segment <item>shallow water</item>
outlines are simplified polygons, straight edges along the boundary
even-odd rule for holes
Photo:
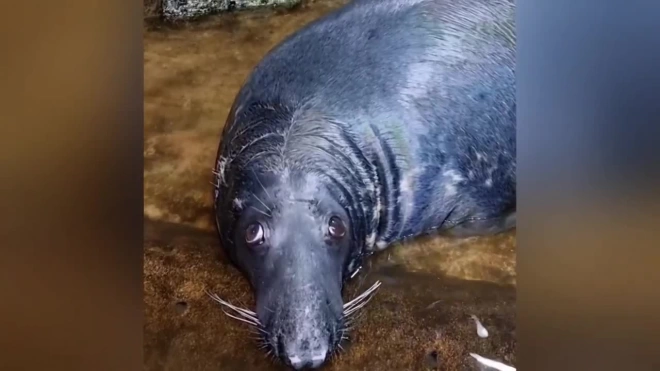
[[[263,11],[215,16],[194,24],[174,27],[149,25],[144,33],[145,115],[145,204],[145,350],[145,370],[282,370],[259,351],[245,326],[230,319],[203,293],[207,288],[227,300],[250,307],[253,299],[245,280],[221,255],[211,219],[211,170],[224,120],[240,85],[251,69],[271,47],[304,24],[341,5],[346,1],[327,0],[307,3],[292,11]],[[342,354],[327,365],[328,370],[468,370],[479,369],[468,354],[472,352],[515,365],[515,231],[503,235],[485,238],[456,239],[429,237],[391,248],[373,257],[367,266],[346,288],[345,299],[379,279],[383,285],[362,316]],[[479,318],[490,334],[485,340],[477,336],[472,314]]]

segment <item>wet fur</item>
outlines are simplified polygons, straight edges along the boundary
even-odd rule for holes
[[[257,66],[237,96],[225,126],[216,166],[216,214],[223,245],[239,268],[242,264],[233,240],[237,222],[248,207],[269,214],[263,199],[272,198],[268,190],[286,188],[285,197],[318,197],[318,185],[326,186],[323,194],[344,209],[351,222],[352,246],[343,263],[342,281],[352,275],[365,255],[399,241],[435,231],[451,231],[458,235],[496,233],[515,226],[516,188],[515,8],[512,0],[358,0],[301,29],[275,48]],[[254,272],[243,268],[248,277]]]

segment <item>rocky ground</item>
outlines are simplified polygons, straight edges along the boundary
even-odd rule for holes
[[[145,18],[160,18],[172,22],[193,20],[204,16],[239,10],[248,10],[262,8],[290,8],[300,4],[302,0],[144,0],[144,14]]]
[[[330,0],[304,3],[293,11],[263,11],[223,14],[192,24],[173,26],[150,26],[145,32],[145,153],[144,188],[145,236],[144,269],[145,311],[145,370],[274,370],[280,368],[258,351],[246,327],[227,317],[203,292],[207,289],[232,302],[250,306],[253,299],[245,279],[221,256],[211,217],[211,171],[222,126],[235,93],[250,70],[271,47],[289,33],[344,2]],[[515,231],[501,236],[469,239],[426,238],[401,246],[396,246],[374,257],[370,266],[358,275],[346,290],[346,298],[378,279],[383,285],[364,313],[345,352],[327,366],[329,370],[478,370],[468,353],[472,352],[515,365]],[[478,337],[471,315],[477,315],[491,335],[484,339]]]

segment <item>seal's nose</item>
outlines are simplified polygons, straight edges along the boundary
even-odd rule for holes
[[[327,355],[327,347],[323,347],[313,352],[287,352],[287,356],[289,365],[296,370],[311,369],[315,369],[319,367],[323,364],[326,359]]]

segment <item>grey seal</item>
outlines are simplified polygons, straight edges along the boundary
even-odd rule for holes
[[[356,0],[300,29],[271,50],[252,71],[235,98],[223,130],[215,167],[215,215],[221,243],[229,259],[246,275],[256,296],[256,311],[233,307],[234,315],[258,328],[265,348],[286,364],[296,369],[320,367],[337,350],[346,334],[347,319],[367,302],[367,293],[344,305],[341,292],[346,282],[358,271],[365,257],[394,243],[429,233],[469,236],[498,233],[515,227],[516,193],[515,2],[503,0]]]

